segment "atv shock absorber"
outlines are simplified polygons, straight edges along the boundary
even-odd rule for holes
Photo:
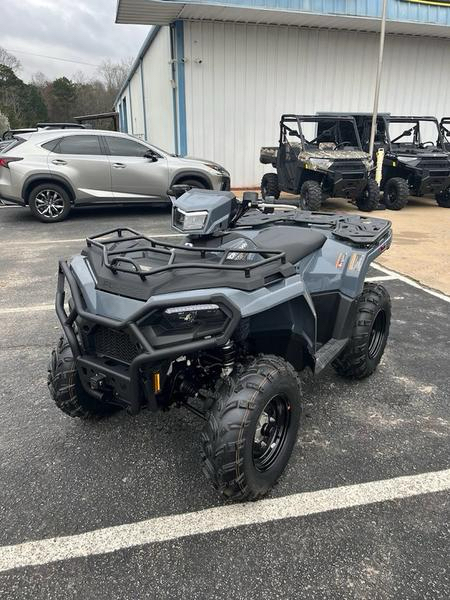
[[[229,375],[233,370],[235,363],[235,348],[234,343],[231,339],[221,348],[222,354],[222,376],[225,377]]]

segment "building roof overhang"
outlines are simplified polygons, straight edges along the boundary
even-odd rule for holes
[[[304,27],[364,31],[380,31],[380,17],[376,15],[354,15],[307,11],[288,8],[286,2],[279,0],[279,8],[264,8],[255,3],[244,4],[244,0],[235,0],[231,2],[216,0],[191,0],[117,0],[116,23],[167,25],[178,19],[189,20],[224,21],[246,23],[255,23]],[[386,28],[387,33],[450,38],[450,18],[438,18],[435,22],[406,20],[388,17]],[[450,16],[450,9],[439,7],[439,11],[448,11]],[[447,14],[439,12],[438,17]]]

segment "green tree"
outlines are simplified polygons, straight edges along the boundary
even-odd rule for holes
[[[75,84],[64,76],[53,81],[51,88],[50,99],[51,116],[53,121],[60,122],[67,122],[72,120],[73,116],[73,106],[77,97]]]
[[[12,128],[25,127],[32,127],[38,121],[47,119],[47,111],[42,97],[38,89],[33,84],[26,84],[19,78],[15,74],[11,68],[0,63],[0,111],[7,117]]]

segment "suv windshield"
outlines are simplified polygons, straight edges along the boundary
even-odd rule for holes
[[[305,117],[290,115],[282,119],[280,143],[289,144],[290,146],[299,145],[302,150],[310,152],[316,150],[323,151],[346,150],[361,150],[360,142],[355,123],[352,119],[338,118]]]
[[[388,122],[388,131],[392,149],[396,151],[406,151],[414,149],[420,149],[427,147],[435,146],[439,136],[439,130],[437,122],[432,119],[422,119],[418,118],[404,119],[398,119],[391,117]]]

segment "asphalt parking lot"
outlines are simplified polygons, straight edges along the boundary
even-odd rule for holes
[[[306,417],[288,469],[267,500],[243,506],[224,505],[203,477],[199,457],[199,435],[202,425],[193,415],[175,409],[163,414],[142,413],[135,417],[119,414],[106,421],[86,423],[66,417],[52,405],[46,384],[48,358],[60,331],[52,306],[54,299],[57,259],[78,252],[85,236],[122,224],[162,237],[170,233],[167,209],[80,211],[61,224],[49,226],[36,222],[24,208],[0,208],[0,598],[5,599],[214,599],[231,598],[330,599],[446,599],[450,597],[449,556],[450,421],[449,396],[450,298],[423,289],[407,279],[373,268],[368,277],[383,279],[392,297],[393,319],[388,347],[376,375],[359,383],[341,380],[329,369],[315,381],[305,376],[303,389]]]

